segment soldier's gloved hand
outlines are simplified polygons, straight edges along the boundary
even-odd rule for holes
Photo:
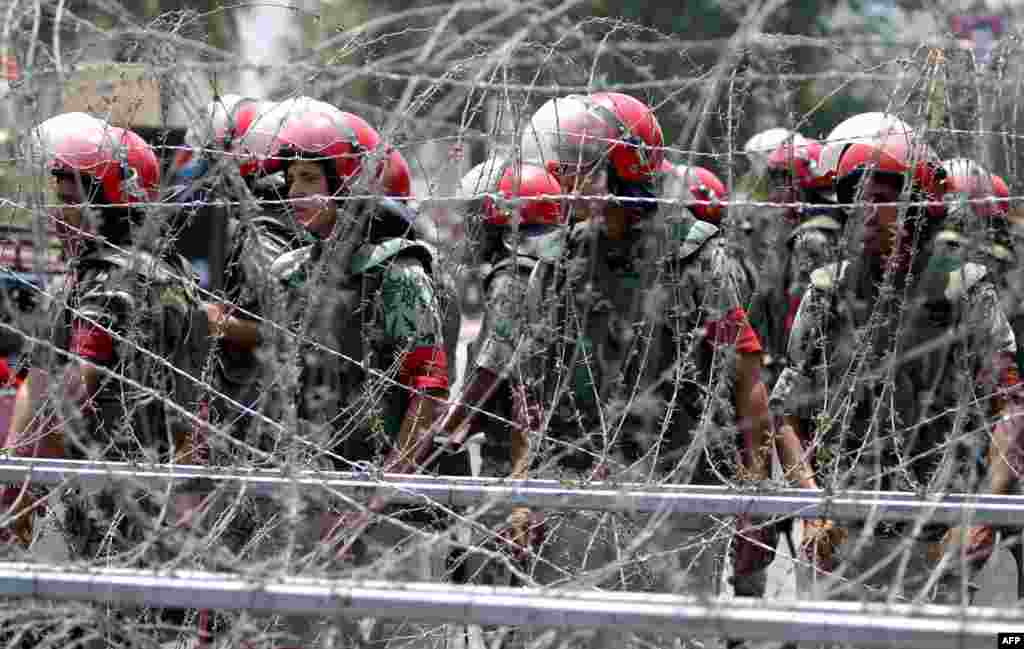
[[[756,523],[748,516],[739,516],[736,520],[736,533],[734,537],[734,554],[733,558],[734,574],[738,577],[744,577],[766,569],[773,561],[779,538],[778,526],[776,524]]]
[[[994,549],[995,541],[995,530],[990,526],[975,526],[970,528],[956,527],[952,528],[947,531],[940,543],[932,545],[929,552],[929,558],[933,563],[937,563],[946,555],[951,555],[958,560],[961,551],[974,569],[979,569],[991,555]]]
[[[803,530],[801,544],[801,552],[805,560],[811,563],[820,569],[830,571],[835,569],[835,551],[848,539],[848,531],[844,528],[837,526],[833,521],[824,519],[813,519],[803,521]]]

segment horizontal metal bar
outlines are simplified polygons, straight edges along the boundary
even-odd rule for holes
[[[712,600],[664,594],[477,587],[438,583],[415,583],[289,578],[256,581],[235,575],[182,571],[164,572],[105,569],[73,571],[64,566],[0,562],[0,596],[82,601],[114,605],[235,610],[309,616],[382,617],[468,624],[555,627],[612,628],[622,631],[644,630],[707,638],[727,636],[761,641],[838,642],[863,646],[951,648],[992,647],[997,633],[1020,627],[1021,615],[1018,609],[970,608],[924,605],[829,602],[767,602],[763,600]]]
[[[420,504],[431,501],[454,507],[494,506],[501,509],[520,507],[561,510],[592,510],[616,512],[666,512],[676,514],[750,515],[760,517],[783,516],[845,520],[863,520],[872,517],[880,521],[914,520],[921,518],[940,524],[961,524],[1024,525],[1024,496],[948,494],[926,499],[912,493],[854,491],[831,495],[817,490],[738,491],[725,487],[628,483],[595,483],[575,488],[555,480],[515,480],[300,471],[289,473],[271,470],[229,470],[181,465],[140,465],[62,460],[7,459],[0,461],[0,482],[13,483],[27,479],[40,484],[53,485],[72,482],[95,488],[115,482],[136,482],[154,489],[202,477],[225,489],[244,489],[253,495],[272,496],[298,485],[304,493],[312,493],[312,489],[335,490],[354,498],[365,498],[371,493],[383,493],[396,503]]]

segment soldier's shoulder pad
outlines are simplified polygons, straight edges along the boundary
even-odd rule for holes
[[[796,239],[800,235],[809,231],[822,231],[837,234],[842,230],[842,226],[839,221],[829,216],[823,215],[819,215],[808,220],[794,228],[787,238],[787,242],[791,242]]]
[[[594,234],[599,234],[601,225],[591,220],[587,220],[575,224],[570,233],[570,243],[575,246],[581,243]]]
[[[182,272],[177,271],[164,261],[145,251],[139,250],[121,250],[111,249],[88,255],[80,261],[81,267],[86,269],[115,267],[134,275],[161,283],[168,283],[188,281],[190,277],[183,277]]]
[[[971,262],[967,262],[957,269],[948,272],[946,287],[944,292],[946,299],[952,302],[960,299],[969,293],[971,289],[984,280],[988,273],[987,267],[981,264]]]
[[[719,233],[719,228],[711,223],[695,219],[672,220],[666,223],[667,233],[670,244],[676,247],[676,255],[680,258],[688,258],[703,247],[709,241]]]
[[[484,278],[483,283],[483,288],[485,292],[489,289],[491,283],[495,277],[502,273],[519,273],[530,274],[539,262],[537,259],[521,255],[515,255],[506,257],[502,259],[491,267],[489,271]]]
[[[292,284],[299,274],[305,275],[305,267],[311,257],[313,246],[308,245],[297,249],[286,252],[280,256],[271,264],[270,273],[272,277],[286,284]]]
[[[838,287],[840,283],[844,278],[849,266],[849,261],[843,261],[826,265],[813,271],[810,276],[811,284],[814,288],[824,291],[831,291]]]
[[[429,272],[435,259],[436,252],[429,244],[419,241],[412,241],[401,238],[392,238],[378,243],[361,245],[355,252],[350,263],[350,271],[354,274],[365,273],[378,267],[390,260],[400,256],[412,256],[422,261]]]

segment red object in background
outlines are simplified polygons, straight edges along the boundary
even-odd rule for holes
[[[987,29],[997,36],[1002,34],[1005,30],[1005,20],[1002,16],[994,15],[975,16],[965,15],[955,15],[950,18],[950,22],[951,30],[955,35],[963,37],[970,37],[972,33],[981,29]]]
[[[974,50],[976,60],[983,64],[987,64],[996,42],[1006,31],[1006,21],[1003,16],[995,15],[955,15],[950,18],[950,29],[960,40],[960,46],[964,49]]]
[[[10,368],[5,358],[0,358],[0,432],[0,437],[6,440],[11,420],[13,416],[17,390],[20,385],[23,381],[25,377],[12,375]]]
[[[1,60],[2,60],[4,72],[4,76],[7,81],[15,81],[18,79],[19,73],[17,62],[15,58],[11,56],[3,56]]]

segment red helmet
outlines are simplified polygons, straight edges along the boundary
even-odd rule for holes
[[[244,151],[244,147],[240,146],[241,142],[260,116],[268,107],[267,103],[255,99],[247,98],[240,101],[222,123],[215,123],[214,136],[214,142],[226,151]],[[244,177],[254,175],[260,168],[259,163],[251,156],[245,155],[238,172]]]
[[[99,185],[104,202],[111,204],[144,202],[155,196],[159,186],[159,164],[152,150],[140,136],[128,130],[115,127],[83,113],[71,113],[57,116],[40,124],[36,131],[39,143],[43,146],[47,167],[53,174],[78,174],[92,177]],[[132,191],[131,181],[133,177],[138,179],[138,187],[146,191]]]
[[[745,144],[743,149],[747,156],[754,171],[758,174],[764,173],[767,163],[767,157],[779,146],[795,134],[786,128],[775,127],[758,133],[751,137]]]
[[[384,194],[393,198],[406,199],[411,197],[411,170],[404,157],[398,149],[389,146],[388,155],[381,162],[380,180]]]
[[[199,118],[189,127],[185,138],[186,144],[194,149],[208,147],[226,151],[232,150],[236,142],[247,133],[260,114],[264,103],[257,99],[232,95],[227,95],[209,103],[202,111]]]
[[[172,167],[176,170],[189,162],[197,150],[212,149],[223,151],[231,151],[236,149],[239,142],[249,130],[264,107],[264,103],[256,99],[230,94],[219,97],[205,106],[184,135],[186,148],[177,151]],[[246,161],[243,165],[243,175],[248,175],[256,171],[256,164],[252,161]]]
[[[543,165],[550,173],[559,178],[589,173],[600,163],[607,160],[607,155],[618,136],[611,123],[597,112],[597,104],[583,96],[574,95],[550,100],[540,107],[525,128],[520,143],[522,161]]]
[[[334,176],[341,188],[361,171],[362,148],[355,132],[344,124],[340,124],[330,115],[318,111],[291,116],[285,121],[275,139],[275,155],[272,157],[280,163],[290,158],[303,157],[319,160],[332,160]]]
[[[323,113],[332,117],[336,122],[341,123],[341,111],[332,105],[306,96],[292,98],[279,102],[260,102],[255,109],[255,114],[248,128],[244,133],[236,134],[237,144],[236,151],[247,159],[242,166],[241,173],[246,175],[262,170],[270,174],[280,170],[280,160],[275,159],[273,154],[277,144],[276,138],[284,124],[290,120],[306,113]]]
[[[658,171],[664,158],[664,137],[659,123],[653,112],[647,104],[631,96],[615,92],[602,92],[589,95],[589,100],[606,110],[611,115],[609,121],[616,132],[616,139],[609,153],[609,157],[618,177],[629,182],[643,182],[652,180],[652,175]]]
[[[407,198],[411,195],[411,173],[407,162],[398,150],[388,146],[381,152],[383,140],[379,132],[360,116],[346,112],[339,112],[340,121],[355,133],[360,148],[365,152],[379,152],[381,157],[377,164],[371,187],[367,191],[372,194],[381,193],[388,197]]]
[[[463,176],[457,189],[457,195],[460,199],[471,201],[479,198],[484,194],[496,192],[497,185],[508,165],[503,157],[492,155],[488,159],[476,165]]]
[[[531,164],[524,164],[520,166],[507,166],[498,181],[496,191],[504,200],[496,200],[489,195],[484,201],[485,222],[501,226],[509,225],[513,220],[518,209],[519,225],[558,225],[562,223],[562,213],[560,201],[561,187],[559,181],[543,167]],[[516,199],[534,199],[521,201],[518,206],[510,202]]]
[[[711,171],[703,167],[679,165],[674,165],[664,159],[660,166],[665,179],[662,190],[662,197],[679,200],[699,219],[716,225],[721,222],[722,208],[717,201],[728,200],[728,192],[724,183]],[[689,202],[695,200],[701,203]]]
[[[909,125],[894,115],[880,112],[871,112],[856,115],[845,120],[835,127],[826,139],[819,157],[820,175],[834,182],[837,177],[837,171],[841,158],[848,147],[855,143],[868,143],[891,136],[902,137],[909,142],[914,139],[914,132]]]
[[[820,158],[823,147],[820,142],[806,138],[794,133],[791,137],[774,149],[767,157],[767,168],[771,171],[791,174],[802,189],[827,189],[831,187],[832,179],[820,165]]]
[[[1005,216],[1009,216],[1010,206],[1010,191],[1006,182],[1001,176],[992,173],[992,181],[994,194],[997,198],[996,205],[997,210]]]
[[[987,198],[1003,199],[990,202],[972,202],[971,207],[974,214],[980,217],[1003,216],[1008,215],[1009,205],[1009,189],[1002,178],[985,170],[981,165],[972,160],[960,158],[942,162],[946,176],[942,179],[941,184],[944,196],[959,194],[970,201],[980,201]]]
[[[866,172],[895,176],[901,179],[909,175],[916,188],[924,194],[927,200],[933,201],[942,194],[941,180],[946,175],[934,153],[926,144],[915,144],[904,134],[890,134],[871,141],[851,143],[846,146],[836,170],[836,182],[838,198],[841,203],[851,203],[855,197],[857,180]],[[928,208],[929,215],[939,217],[945,212],[941,205],[933,205]]]
[[[124,188],[128,195],[141,196],[144,201],[157,201],[160,194],[160,161],[152,148],[141,136],[130,130],[117,127],[111,127],[111,133],[115,140],[120,146],[119,153],[123,152],[128,168],[134,171],[134,175],[126,175]]]

